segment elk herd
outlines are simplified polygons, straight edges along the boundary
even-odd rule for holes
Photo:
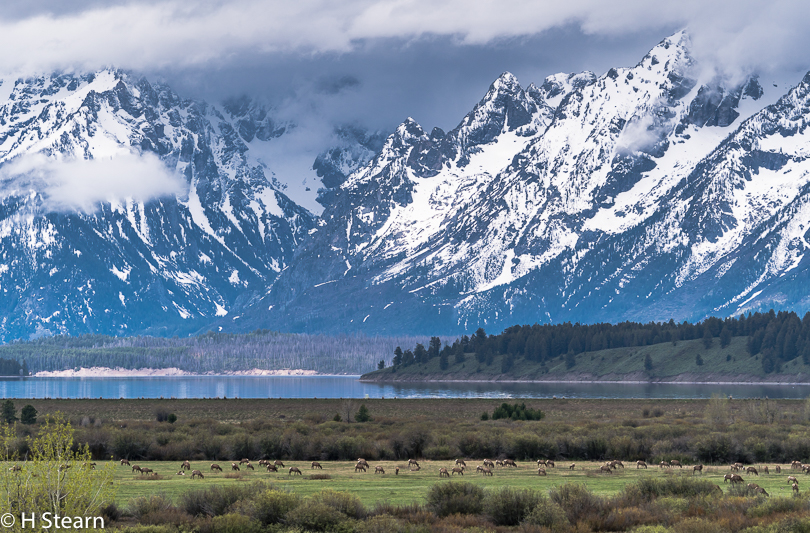
[[[723,482],[735,485],[746,483],[741,473],[750,476],[770,475],[771,469],[768,465],[764,465],[759,469],[738,462],[730,465],[730,472],[724,475]],[[493,476],[498,469],[519,469],[518,465],[513,459],[506,458],[497,460],[485,459],[474,469],[475,473],[484,476]],[[261,467],[266,468],[267,472],[279,472],[279,468],[287,468],[288,476],[303,475],[302,471],[296,466],[286,467],[281,460],[262,459],[256,462]],[[463,459],[456,459],[452,467],[440,467],[438,471],[439,477],[464,476],[465,472],[469,473],[467,462]],[[611,475],[619,469],[626,468],[621,460],[610,460],[598,466],[596,473]],[[189,471],[191,478],[205,479],[203,472],[198,469],[192,470],[191,462],[187,460],[182,462],[176,475],[184,475]],[[133,473],[138,473],[142,476],[158,476],[157,472],[149,468],[131,464],[128,459],[121,459],[120,464],[131,468]],[[541,459],[536,461],[536,471],[538,476],[548,476],[548,469],[557,468],[553,460]],[[401,468],[411,472],[417,472],[422,468],[417,460],[410,458],[405,465],[393,467],[393,475],[399,475]],[[250,460],[246,458],[238,462],[231,462],[231,471],[256,470]],[[683,469],[684,465],[679,460],[673,459],[668,461],[663,460],[658,463],[659,469]],[[790,466],[792,471],[810,475],[810,464],[805,464],[799,461],[793,461]],[[767,491],[756,483],[751,482],[745,486],[746,493],[768,495]],[[354,473],[366,473],[371,467],[365,459],[358,458],[354,466]],[[787,483],[795,494],[799,493],[799,478],[791,474],[787,479]],[[692,475],[704,473],[704,464],[692,465]],[[213,462],[209,468],[211,473],[223,473],[223,467]],[[386,475],[386,469],[381,465],[374,465],[374,474]],[[643,460],[636,460],[636,469],[648,469],[648,463]],[[310,464],[310,470],[323,470],[321,463],[313,460]],[[781,474],[783,468],[779,465],[774,465],[771,470],[777,474]],[[13,472],[21,472],[21,466],[15,465],[9,470]],[[95,468],[95,462],[81,465],[88,468]],[[567,468],[572,471],[576,470],[576,463],[571,463]],[[713,467],[712,472],[717,472]]]

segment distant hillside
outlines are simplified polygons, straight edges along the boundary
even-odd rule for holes
[[[439,358],[423,364],[396,368],[390,367],[363,375],[362,381],[622,381],[677,382],[780,382],[788,383],[810,382],[810,366],[798,358],[782,366],[779,372],[766,373],[763,369],[761,355],[751,356],[747,351],[745,338],[735,337],[725,349],[717,343],[707,350],[701,339],[657,344],[649,346],[610,349],[582,353],[574,357],[575,364],[569,368],[564,355],[542,363],[522,360],[504,373],[503,368],[506,355],[493,356],[491,364],[478,363],[473,353],[464,362],[456,363],[451,359],[446,370],[441,370]],[[651,369],[645,370],[645,358],[650,357]],[[696,364],[699,355],[703,364]]]

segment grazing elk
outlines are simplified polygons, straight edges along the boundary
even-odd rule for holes
[[[764,488],[760,487],[756,487],[754,490],[755,493],[760,494],[764,496],[769,496],[769,495]]]
[[[455,461],[455,465],[458,466],[462,466],[466,467],[467,466],[465,461],[462,459],[456,459]]]
[[[381,466],[375,466],[375,474],[379,473],[384,475],[385,473],[385,471],[383,467]]]
[[[366,460],[361,458],[360,457],[357,461],[357,464],[360,464],[367,468],[370,468],[370,466]]]
[[[504,466],[508,466],[517,467],[516,463],[514,460],[510,459],[506,459],[502,462]]]
[[[414,459],[409,459],[408,462],[408,467],[410,468],[413,466],[419,467],[420,466],[418,462]]]
[[[284,468],[285,466],[281,460],[275,460],[273,463],[275,467],[280,467]]]
[[[538,468],[537,471],[538,475],[542,476],[546,476],[547,474],[546,470],[543,468]]]
[[[278,467],[273,464],[267,464],[266,467],[267,471],[270,472],[278,472]]]
[[[775,471],[777,474],[781,473],[781,467],[780,465],[776,465],[775,467]]]
[[[637,465],[637,469],[642,468],[642,467],[647,470],[648,466],[646,462],[642,460],[638,460],[636,463]]]
[[[220,465],[216,464],[211,464],[210,469],[213,473],[213,471],[217,471],[222,472],[222,469]]]
[[[576,467],[575,463],[571,463],[569,467],[569,471],[570,469],[571,471],[575,470],[575,465]]]
[[[542,459],[538,459],[537,462],[537,467],[546,466],[546,460]]]
[[[799,461],[795,461],[795,460],[791,462],[791,469],[799,469],[802,467],[802,463]]]
[[[694,466],[693,467],[693,476],[694,474],[694,473],[698,472],[702,473],[703,471],[703,465],[696,465]]]
[[[439,477],[443,477],[445,476],[449,478],[450,476],[449,472],[448,472],[447,468],[442,467],[439,471]]]
[[[398,468],[400,467],[395,467],[395,475],[398,475],[400,469]]]
[[[185,460],[181,465],[181,470],[191,470],[191,466],[189,461],[187,460]]]
[[[153,472],[153,470],[149,468],[148,468],[141,468],[140,473],[142,474],[140,475],[149,474]]]
[[[129,463],[128,459],[122,459],[121,458],[120,463],[122,466],[125,465],[130,466],[130,461]]]
[[[463,476],[464,469],[459,467],[454,467],[451,472],[453,473],[451,474],[459,474]]]
[[[731,481],[732,477],[735,474],[725,474],[724,477],[724,483]]]
[[[311,469],[322,469],[322,465],[318,462],[317,461],[313,461],[311,464]]]
[[[11,472],[20,472],[22,471],[22,467],[19,465],[14,465],[8,470]]]
[[[232,471],[240,471],[240,468],[238,464],[234,462],[232,464]]]
[[[746,470],[747,473],[751,473],[758,476],[759,475],[757,470],[755,467],[751,466],[749,467],[747,467]]]
[[[741,483],[745,482],[744,481],[744,480],[740,475],[736,474],[731,474],[731,478],[730,480],[732,484]]]
[[[677,466],[680,468],[684,468],[678,460],[672,460],[671,459],[670,464],[673,467]]]
[[[358,462],[355,466],[355,472],[357,472],[359,470],[365,473],[366,472],[366,468],[363,464],[359,463]]]
[[[193,470],[191,474],[191,479],[196,479],[194,478],[199,477],[200,479],[204,479],[204,477],[203,473],[199,470]]]
[[[798,495],[799,493],[799,487],[798,483],[793,483],[792,485],[792,489],[795,494]]]
[[[246,458],[243,458],[239,463],[240,465],[245,464],[250,464],[250,460]]]
[[[289,467],[289,471],[288,476],[291,475],[295,474],[302,475],[302,473],[298,468],[293,466],[294,467]]]
[[[554,461],[552,460],[547,460],[546,465],[547,467],[554,468],[556,467]]]
[[[503,460],[499,459],[498,458],[495,462],[496,465],[503,468],[504,464]]]
[[[495,463],[492,460],[488,459],[484,459],[483,462],[483,466],[493,468],[495,467]]]
[[[612,474],[612,470],[610,466],[606,465],[603,465],[600,467],[600,471],[608,474]]]
[[[796,477],[792,476],[788,476],[787,480],[788,484],[793,483],[798,484],[798,481]]]
[[[763,468],[763,473],[765,474],[769,474],[769,468],[766,464]]]
[[[253,466],[251,465],[253,464],[248,463],[246,466],[246,468],[251,470],[255,470]]]
[[[142,468],[137,465],[133,465],[135,466],[132,466],[132,473],[135,473],[136,471],[140,473]]]
[[[493,473],[491,469],[486,467],[482,467],[481,472],[484,476],[489,475],[489,476],[493,476]]]
[[[670,466],[670,463],[666,461],[662,460],[659,464],[659,468],[662,469],[666,467],[667,468],[671,467]]]

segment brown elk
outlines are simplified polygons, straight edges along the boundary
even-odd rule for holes
[[[251,465],[253,464],[248,463],[246,466],[246,468],[251,470],[255,470],[253,466]]]
[[[623,468],[623,469],[625,468],[623,462],[618,460],[613,460],[615,461],[612,461],[614,469],[617,466],[619,466]]]
[[[502,462],[504,466],[508,466],[517,467],[516,463],[514,460],[510,459],[506,459]]]
[[[684,468],[678,460],[672,460],[671,459],[670,464],[673,467],[677,466],[680,468]]]
[[[273,463],[276,467],[280,467],[284,468],[285,466],[281,460],[275,460]]]
[[[442,467],[439,471],[439,476],[441,477],[447,476],[449,479],[450,475],[448,471],[447,468]]]
[[[799,493],[799,487],[798,483],[793,483],[792,488],[793,492],[798,495]]]
[[[796,477],[792,476],[788,476],[787,480],[788,484],[793,483],[798,484],[798,481]]]
[[[363,464],[359,463],[358,462],[355,466],[355,472],[357,472],[359,470],[365,473],[366,472],[366,468]]]
[[[537,471],[538,475],[545,476],[548,474],[544,468],[538,468]]]
[[[292,475],[297,473],[298,475],[302,475],[302,473],[298,468],[293,466],[294,467],[289,467],[289,471],[288,475]]]
[[[203,473],[199,470],[193,470],[191,474],[191,479],[196,479],[194,478],[199,477],[200,479],[204,479],[204,477]]]
[[[414,459],[409,459],[408,462],[408,466],[409,468],[413,466],[419,467],[419,463]]]
[[[311,464],[311,469],[322,469],[322,465],[318,462],[317,461],[313,461]]]
[[[458,466],[467,466],[465,461],[462,459],[456,459],[455,461],[455,465]]]
[[[670,463],[666,461],[662,460],[659,464],[659,468],[662,469],[666,467],[668,468],[670,467]]]
[[[175,474],[178,475],[183,475],[183,476],[185,475],[185,471],[181,469],[182,470],[180,470]]]
[[[495,467],[495,463],[492,460],[488,459],[484,459],[483,461],[483,465],[486,467],[494,468]]]
[[[240,465],[245,464],[250,464],[250,460],[246,458],[243,458],[239,463]]]
[[[141,472],[141,467],[137,466],[139,465],[136,465],[132,466],[132,473],[136,472]]]
[[[696,465],[694,466],[693,467],[693,474],[697,472],[703,473],[703,465]]]
[[[268,464],[270,464],[269,460],[265,459],[262,459],[258,461],[258,464],[261,466],[265,466]]]
[[[383,467],[381,466],[375,466],[375,474],[379,473],[384,475],[385,473],[385,471]]]
[[[610,466],[606,465],[602,465],[600,468],[600,471],[610,474],[612,473],[612,470]]]
[[[755,467],[751,466],[749,467],[747,467],[746,470],[747,473],[751,473],[758,476],[759,475],[757,470]]]
[[[232,471],[240,471],[240,468],[238,464],[234,462],[232,464]]]
[[[395,467],[395,475],[398,475],[400,469],[398,468],[400,467]]]
[[[504,464],[503,460],[499,459],[498,458],[495,462],[496,465],[502,467],[504,466]]]
[[[140,473],[142,474],[140,475],[148,474],[153,472],[153,470],[149,468],[141,468]]]
[[[267,464],[266,467],[268,472],[278,472],[278,467],[273,464]]]
[[[554,461],[552,460],[547,460],[546,465],[547,467],[554,468],[556,467]]]
[[[636,463],[637,465],[637,469],[642,468],[642,467],[647,470],[648,466],[646,462],[642,460],[638,460]]]
[[[216,464],[211,464],[210,469],[213,473],[213,471],[217,471],[222,472],[222,469],[220,465]]]
[[[795,461],[795,460],[791,462],[791,469],[799,469],[802,467],[802,463],[799,461]]]
[[[763,473],[765,474],[769,474],[769,468],[766,464],[763,468]]]
[[[546,466],[546,460],[542,459],[538,459],[537,462],[538,467],[545,466]]]
[[[451,472],[453,473],[451,474],[459,474],[463,476],[464,469],[459,467],[454,467]]]
[[[576,467],[575,463],[571,463],[569,467],[569,468],[571,471],[575,470],[575,465]]]
[[[776,465],[775,467],[775,471],[777,474],[781,473],[781,467],[780,465]]]
[[[125,465],[130,466],[130,461],[129,463],[128,459],[122,459],[121,458],[120,463],[122,466]]]
[[[187,460],[185,460],[181,465],[181,470],[191,470],[191,466],[189,461]]]
[[[22,467],[19,465],[14,465],[8,470],[11,472],[20,472],[22,471]]]
[[[730,480],[732,484],[738,483],[742,483],[745,481],[744,480],[740,475],[736,474],[731,474],[731,478]]]
[[[489,475],[489,476],[493,476],[493,473],[491,469],[486,467],[482,467],[481,471],[484,476]]]

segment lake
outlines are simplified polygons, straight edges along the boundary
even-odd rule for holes
[[[740,398],[781,398],[802,399],[810,396],[810,385],[757,385],[671,384],[562,383],[408,383],[394,384],[361,383],[358,376],[174,376],[170,377],[58,378],[0,378],[0,397],[27,399],[36,398],[196,398],[363,398],[367,396],[371,398],[561,398],[709,398],[715,394]]]

